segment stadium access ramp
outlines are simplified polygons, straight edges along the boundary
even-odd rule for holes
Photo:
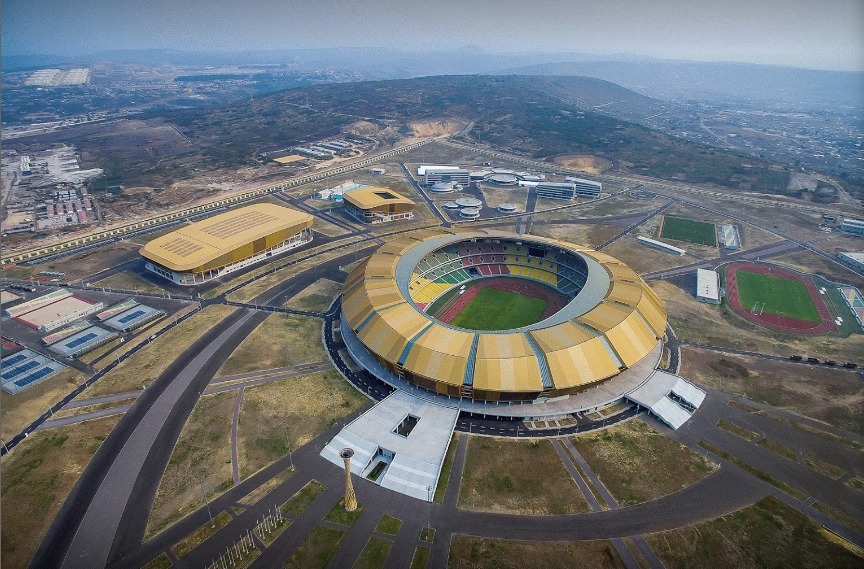
[[[647,410],[660,420],[676,430],[688,421],[692,414],[704,401],[705,393],[679,376],[656,369],[645,382],[624,397],[630,401]]]

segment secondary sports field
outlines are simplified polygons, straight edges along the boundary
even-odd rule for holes
[[[514,329],[538,322],[547,306],[547,301],[543,299],[525,296],[516,293],[504,291],[493,288],[481,289],[451,322],[451,325],[467,329],[489,331]]]
[[[736,270],[735,275],[740,302],[743,308],[752,308],[758,303],[760,312],[774,315],[817,323],[821,320],[805,284],[799,280],[795,280],[740,270]]]
[[[687,242],[712,246],[717,246],[716,233],[716,229],[714,224],[669,216],[664,217],[659,237]]]

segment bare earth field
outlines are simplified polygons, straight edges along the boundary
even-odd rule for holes
[[[27,567],[44,535],[81,473],[95,452],[119,420],[119,416],[107,417],[33,433],[2,459],[2,534],[0,538],[3,563],[6,567]]]
[[[65,279],[69,281],[75,281],[92,275],[117,265],[137,258],[140,246],[126,241],[116,243],[32,267],[34,274],[46,270],[66,273]]]
[[[286,441],[290,438],[292,451],[303,445],[334,424],[334,409],[336,418],[341,421],[348,415],[370,403],[368,399],[354,388],[335,369],[283,379],[245,389],[239,418],[238,437],[238,457],[240,477],[244,479],[288,453]],[[336,399],[335,406],[331,396]]]
[[[654,429],[641,420],[634,419],[597,432],[570,438],[574,446],[588,463],[609,491],[622,507],[648,501],[675,492],[700,480],[715,470],[716,465]]]
[[[456,534],[452,536],[448,564],[448,569],[614,569],[625,568],[624,564],[611,542],[606,540],[571,542],[541,542],[488,539],[466,535]]]
[[[768,354],[787,356],[794,354],[823,356],[845,361],[855,361],[864,351],[864,334],[853,334],[846,338],[831,335],[815,336],[787,334],[771,330],[748,321],[736,314],[725,305],[712,305],[696,301],[694,294],[682,290],[673,284],[663,281],[651,281],[650,285],[662,300],[667,311],[670,325],[681,340]]]
[[[59,401],[87,379],[85,374],[73,368],[69,368],[56,375],[40,382],[14,395],[3,393],[0,399],[0,408],[2,408],[2,438],[7,441],[17,434],[50,407]]]
[[[330,305],[335,297],[342,290],[342,284],[326,279],[320,279],[291,298],[283,307],[298,310],[324,312]]]
[[[459,507],[476,510],[518,514],[548,515],[553,514],[569,514],[589,511],[588,504],[549,441],[545,440],[516,440],[476,436],[470,439],[458,503]]]
[[[567,168],[571,168],[577,170],[597,174],[601,173],[613,167],[612,162],[604,158],[588,154],[580,154],[578,155],[566,155],[555,157],[554,162]]]
[[[166,290],[154,284],[129,271],[124,271],[110,276],[93,284],[94,287],[100,287],[123,290],[130,290],[146,292],[162,293]]]
[[[843,429],[864,434],[864,387],[858,374],[850,371],[825,367],[762,360],[757,358],[729,355],[692,348],[682,348],[682,366],[680,372],[682,376],[698,383],[736,395],[745,395],[751,399],[822,421]]]
[[[148,539],[204,504],[199,481],[201,477],[209,500],[233,486],[231,459],[231,428],[235,395],[232,391],[202,397],[195,406],[176,444],[160,484],[145,534]]]
[[[327,360],[327,355],[323,345],[321,329],[322,323],[319,319],[275,313],[269,316],[240,344],[217,372],[216,377],[220,377],[249,372]]]
[[[191,317],[175,328],[167,332],[123,362],[81,394],[77,399],[84,399],[101,395],[121,393],[141,389],[142,385],[150,384],[163,371],[187,348],[216,324],[236,310],[236,308],[223,305],[212,305]]]
[[[604,248],[603,252],[612,256],[626,264],[636,271],[639,275],[691,264],[697,261],[691,257],[676,255],[639,244],[631,233]]]
[[[573,224],[532,224],[531,234],[565,241],[576,244],[593,248],[621,233],[626,228],[619,225],[605,225],[593,224],[589,225]]]
[[[481,184],[481,191],[489,207],[496,208],[503,203],[511,203],[517,206],[517,210],[521,212],[525,211],[525,207],[528,199],[528,187],[497,187],[487,184]]]
[[[807,517],[772,497],[767,497],[751,506],[714,520],[661,533],[646,536],[646,540],[668,569],[688,569],[725,567],[754,568],[758,567],[773,568],[797,567],[804,568],[845,568],[862,567],[861,550],[853,551],[844,546],[844,542]]]

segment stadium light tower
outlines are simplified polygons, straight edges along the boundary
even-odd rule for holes
[[[345,447],[340,452],[340,456],[344,461],[346,477],[346,483],[344,501],[345,510],[351,512],[355,511],[357,507],[356,497],[351,478],[350,464],[350,460],[354,453],[353,449]]]

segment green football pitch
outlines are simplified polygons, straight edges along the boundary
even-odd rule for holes
[[[660,237],[687,242],[712,246],[716,246],[716,232],[714,224],[669,216],[665,216]]]
[[[766,313],[816,323],[821,322],[818,312],[804,283],[800,281],[738,270],[734,272],[741,308],[750,309],[759,302],[759,309]],[[761,307],[764,302],[764,308]]]
[[[547,305],[546,300],[521,295],[517,293],[503,291],[492,288],[483,288],[475,296],[452,321],[451,325],[467,329],[487,331],[506,330],[517,328],[533,324],[539,321]]]

